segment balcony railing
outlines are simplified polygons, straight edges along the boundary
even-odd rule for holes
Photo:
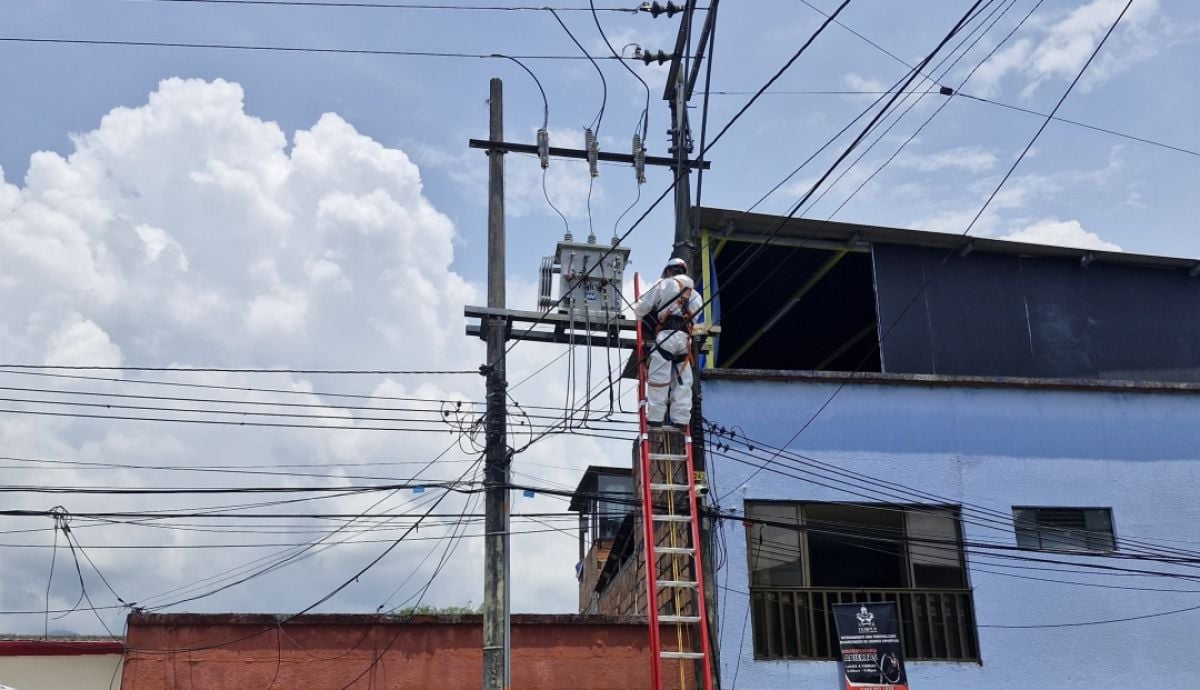
[[[901,638],[906,659],[917,660],[979,661],[979,655],[972,596],[970,590],[925,590],[905,589],[883,590],[842,590],[818,588],[767,588],[751,587],[751,600],[755,659],[836,659],[838,655],[837,633],[832,614],[832,604],[891,601],[897,602],[901,623]]]

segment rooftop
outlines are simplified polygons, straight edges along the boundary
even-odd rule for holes
[[[906,375],[1001,381],[1131,384],[1200,382],[1200,263],[1196,260],[1023,243],[913,230],[780,217],[720,209],[700,208],[701,286],[706,302],[706,321],[723,326],[705,363],[708,376],[715,370],[754,372],[857,372],[865,374]]]

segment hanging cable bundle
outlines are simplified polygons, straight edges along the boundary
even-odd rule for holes
[[[641,185],[646,182],[645,170],[646,160],[646,150],[643,144],[641,136],[635,133],[632,140],[632,147],[633,163],[637,184]]]

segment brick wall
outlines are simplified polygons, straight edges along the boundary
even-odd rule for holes
[[[330,690],[347,687],[387,690],[479,690],[482,673],[482,623],[480,615],[399,617],[327,614],[305,615],[284,623],[285,616],[218,614],[130,614],[127,627],[128,652],[121,683],[122,690],[214,690],[245,689]],[[649,690],[649,654],[645,618],[544,615],[513,615],[512,687],[522,690]],[[671,676],[666,687],[679,689],[679,677]],[[663,635],[673,634],[664,626]]]
[[[594,541],[583,561],[579,582],[579,613],[602,613],[591,609],[595,601],[595,589],[602,567],[607,560],[614,541],[610,539],[601,539]]]
[[[587,592],[588,608],[584,606],[584,594],[581,590],[581,610],[606,615],[646,615],[646,585],[643,528],[640,511],[635,513],[632,537],[634,541],[630,555],[599,593],[594,593],[596,579],[592,580]],[[675,589],[663,589],[658,592],[660,613],[672,613],[695,614],[695,592]],[[658,555],[657,580],[696,580],[691,559]],[[688,546],[691,542],[687,523],[657,523],[654,530],[656,546]],[[686,469],[682,463],[657,462],[651,465],[653,483],[687,484]],[[664,435],[651,434],[652,453],[683,453],[683,435],[674,431]],[[635,447],[633,467],[635,495],[641,497],[641,475],[640,462]],[[686,496],[676,496],[676,514],[687,514]],[[599,561],[596,566],[602,569],[605,561]]]

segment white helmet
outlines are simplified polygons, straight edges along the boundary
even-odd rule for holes
[[[665,277],[675,275],[687,274],[688,270],[687,263],[681,258],[672,258],[667,263],[663,271],[663,276]]]

